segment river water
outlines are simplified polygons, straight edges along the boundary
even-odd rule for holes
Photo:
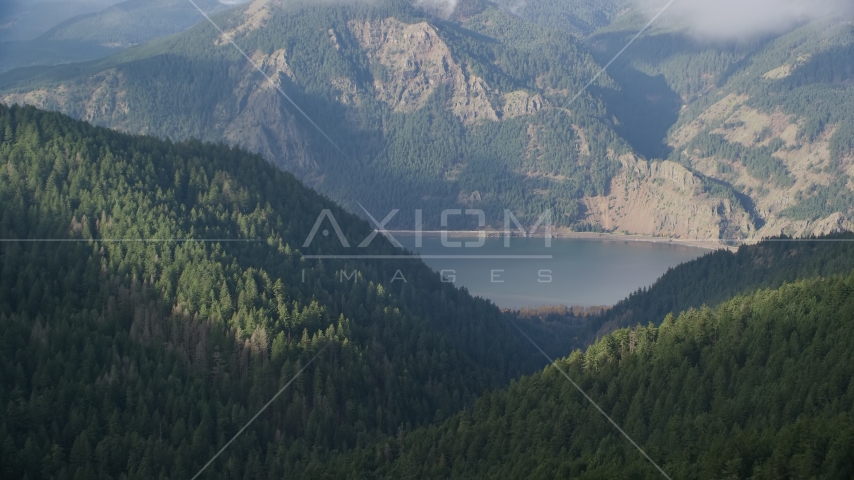
[[[482,246],[476,246],[478,238],[448,238],[445,245],[439,236],[423,236],[422,247],[416,247],[415,236],[394,235],[405,248],[423,255],[424,262],[435,270],[442,272],[445,279],[467,289],[474,295],[489,299],[502,308],[517,308],[553,305],[612,305],[639,288],[650,285],[670,268],[706,254],[709,250],[673,244],[603,239],[570,239],[552,238],[548,248],[544,238],[512,238],[508,249],[503,238],[487,238]],[[452,242],[460,242],[461,246],[445,246]]]

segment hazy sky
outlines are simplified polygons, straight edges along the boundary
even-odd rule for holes
[[[12,0],[12,3],[15,3],[19,5],[30,5],[40,3],[65,3],[69,4],[80,3],[85,3],[106,5],[106,6],[118,3],[124,0]],[[4,0],[3,3],[7,3]]]
[[[661,17],[661,22],[677,21],[686,23],[696,36],[711,39],[738,39],[747,38],[757,35],[782,31],[801,21],[810,20],[832,15],[850,15],[854,10],[854,0],[676,0]],[[652,16],[661,8],[667,4],[667,0],[635,0],[644,10],[648,16]]]
[[[854,0],[675,0],[658,22],[678,22],[687,25],[696,36],[713,39],[731,39],[746,38],[759,34],[772,33],[784,30],[797,22],[832,15],[854,15]],[[417,5],[428,7],[444,17],[450,15],[456,7],[458,0],[411,0]],[[20,5],[48,2],[67,3],[71,4],[80,2],[107,5],[117,3],[122,0],[12,0]],[[634,0],[644,12],[650,17],[666,4],[669,0]],[[242,3],[250,0],[219,0],[223,3],[231,4]],[[8,4],[7,0],[0,0],[0,4]],[[536,2],[540,0],[528,0],[524,3]],[[0,13],[6,9],[0,5]],[[338,0],[342,1],[359,1],[357,0]]]

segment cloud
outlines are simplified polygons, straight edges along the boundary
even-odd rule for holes
[[[457,4],[457,0],[414,0],[414,4],[431,11],[445,18],[450,17],[456,8]]]
[[[687,25],[695,36],[715,40],[745,39],[759,35],[782,32],[801,22],[832,16],[851,15],[854,11],[854,2],[850,0],[676,0],[661,17],[661,22],[666,22]],[[666,4],[667,0],[635,0],[648,16],[652,16]]]
[[[524,11],[527,6],[527,0],[512,0],[506,3],[506,7],[504,4],[503,7],[506,8],[511,14],[519,16]]]

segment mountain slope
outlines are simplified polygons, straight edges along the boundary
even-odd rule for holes
[[[598,96],[585,94],[572,104],[573,96],[599,69],[586,49],[573,35],[539,28],[488,5],[469,2],[450,20],[427,16],[404,0],[388,0],[364,5],[306,4],[259,0],[215,18],[225,32],[239,44],[276,84],[267,83],[209,24],[200,25],[183,34],[125,51],[102,62],[47,69],[13,71],[1,78],[4,103],[26,103],[63,112],[108,127],[181,139],[192,137],[241,145],[256,152],[357,212],[359,203],[374,213],[399,209],[394,226],[412,229],[415,209],[423,209],[425,225],[438,228],[441,210],[452,208],[485,209],[489,224],[500,225],[506,208],[530,226],[549,207],[558,226],[581,228],[601,227],[664,235],[747,236],[753,227],[744,207],[699,178],[689,178],[689,188],[668,184],[668,178],[652,176],[642,184],[648,198],[631,226],[608,220],[592,206],[623,186],[621,179],[633,176],[639,159],[614,131]],[[336,142],[334,147],[288,103],[276,89],[286,92]],[[696,225],[688,225],[693,213],[687,204],[709,213]],[[598,84],[606,89],[612,82],[604,75]]]
[[[0,76],[0,100],[53,109],[112,128],[182,139],[193,137],[239,145],[258,153],[356,212],[360,203],[375,215],[397,209],[394,227],[412,229],[415,209],[423,209],[427,228],[437,228],[442,209],[483,208],[491,225],[502,225],[504,209],[510,209],[529,226],[549,207],[558,226],[581,230],[621,231],[671,237],[732,239],[819,234],[851,229],[854,200],[850,78],[851,22],[845,18],[814,21],[784,33],[737,42],[700,41],[681,25],[667,25],[647,32],[572,106],[573,95],[637,33],[647,20],[630,2],[590,1],[566,6],[563,2],[461,1],[447,19],[431,16],[405,0],[388,0],[352,5],[258,0],[215,19],[275,82],[275,89],[206,23],[179,36],[125,51],[105,61],[50,69],[23,69]],[[277,87],[296,100],[336,143],[332,145],[276,91]],[[373,185],[384,185],[382,196]]]
[[[543,0],[535,2],[529,2],[525,0],[498,0],[494,2],[504,10],[519,16],[535,24],[541,25],[551,29],[567,31],[582,37],[586,36],[610,24],[613,20],[625,7],[625,2],[620,0],[588,0],[569,2],[558,0]]]
[[[64,21],[75,16],[100,10],[111,3],[115,3],[114,0],[35,1],[21,2],[11,0],[0,6],[0,42],[20,40],[27,40],[35,38]]]
[[[748,295],[762,289],[774,289],[801,279],[848,274],[854,270],[854,234],[849,232],[828,235],[810,239],[773,238],[751,245],[743,245],[735,252],[721,249],[670,269],[648,287],[640,288],[613,306],[601,312],[578,315],[571,312],[551,312],[551,316],[534,316],[533,321],[524,322],[526,316],[511,314],[516,320],[523,320],[522,327],[553,357],[567,356],[575,349],[584,348],[617,329],[642,325],[659,325],[667,315],[709,307],[714,308],[737,295]]]
[[[95,13],[77,17],[61,24],[42,35],[42,40],[63,41],[69,40],[94,43],[120,48],[138,44],[157,38],[180,32],[204,20],[202,16],[190,2],[177,0],[159,0],[151,1],[127,0]],[[209,0],[195,2],[208,13],[217,13],[228,8],[226,4]]]
[[[854,343],[854,275],[823,280],[808,280],[729,301],[714,310],[705,309],[667,318],[661,326],[614,332],[583,352],[578,351],[557,363],[673,478],[850,478],[854,473],[850,453],[854,445],[854,365],[847,359]],[[338,472],[379,470],[379,474],[363,475],[368,478],[659,478],[661,474],[574,389],[554,366],[516,382],[507,390],[484,395],[474,407],[439,426],[419,429],[397,441],[385,443],[386,455],[378,454],[383,445],[337,460]]]
[[[115,5],[72,3],[64,2],[48,3],[37,3],[30,6],[29,17],[50,18],[66,10],[71,11],[60,20],[49,24],[35,35],[27,37],[6,36],[0,46],[3,52],[0,72],[22,67],[38,65],[52,65],[103,58],[123,48],[180,32],[204,19],[192,4],[185,0],[127,0],[120,2],[106,0]],[[207,12],[214,13],[225,10],[229,7],[216,0],[198,0],[197,4]]]
[[[666,314],[701,308],[705,305],[714,307],[734,296],[751,293],[759,289],[778,288],[785,283],[818,276],[826,277],[854,272],[854,233],[839,233],[812,239],[795,240],[788,238],[774,238],[756,245],[742,246],[736,253],[720,250],[669,270],[651,287],[640,289],[610,309],[592,323],[599,325],[597,337],[618,328],[660,322]]]
[[[209,472],[213,477],[242,478],[261,466],[269,472],[299,472],[317,456],[334,449],[344,451],[407,427],[439,421],[471,403],[477,395],[543,363],[521,345],[496,307],[440,281],[438,275],[414,260],[310,260],[303,255],[355,253],[341,245],[335,235],[318,237],[302,248],[319,214],[328,210],[352,243],[369,236],[369,226],[254,155],[227,147],[191,142],[178,144],[120,134],[35,109],[0,107],[0,327],[4,333],[0,342],[0,443],[3,478],[95,477],[189,477],[318,351],[318,359],[256,424],[243,434]],[[400,252],[377,239],[359,253],[387,255]]]
[[[652,124],[646,136],[634,135],[645,130],[635,127],[618,130],[634,146],[648,155],[668,159],[732,189],[747,200],[743,203],[756,219],[755,236],[764,237],[782,234],[804,236],[851,229],[854,204],[854,163],[852,153],[853,135],[848,126],[852,123],[851,55],[854,33],[850,17],[812,21],[782,34],[734,42],[698,40],[679,26],[663,27],[644,35],[614,65],[611,74],[624,93],[607,99],[610,110],[628,125],[646,121]],[[627,16],[592,35],[588,42],[600,62],[611,58],[640,27],[644,20],[636,14]],[[626,111],[620,109],[626,104],[636,106]]]

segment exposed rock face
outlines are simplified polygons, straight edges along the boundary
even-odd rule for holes
[[[538,94],[530,94],[522,90],[503,94],[503,99],[504,103],[502,111],[502,118],[508,119],[521,116],[532,115],[543,109],[546,105],[545,100]]]
[[[281,75],[284,75],[293,81],[297,81],[287,61],[285,49],[279,49],[268,55],[264,55],[258,52],[251,56],[253,62],[269,77],[274,81],[276,87],[281,87]],[[264,88],[270,84],[268,82],[260,87]]]
[[[257,51],[251,55],[252,62],[262,70],[270,80],[252,75],[255,68],[246,63],[240,76],[241,80],[233,92],[232,100],[224,99],[217,108],[217,128],[229,143],[239,145],[251,151],[258,152],[281,168],[299,172],[305,176],[316,176],[318,165],[313,157],[304,133],[286,107],[288,102],[278,91],[284,79],[297,81],[287,59],[287,52],[283,49],[278,49],[267,56]]]
[[[316,174],[317,165],[311,154],[305,135],[285,106],[286,101],[276,89],[285,77],[295,80],[284,50],[280,49],[268,55],[256,52],[250,55],[254,64],[260,67],[273,83],[253,73],[255,68],[247,63],[232,96],[222,97],[214,107],[214,123],[208,133],[210,139],[221,139],[261,154],[280,167],[299,172],[309,177]],[[64,83],[52,88],[3,96],[0,101],[7,104],[26,104],[49,110],[56,110],[92,123],[131,133],[164,135],[162,131],[149,131],[149,126],[135,123],[131,119],[131,107],[126,99],[125,76],[119,71],[111,69],[80,81]]]
[[[785,218],[774,218],[763,226],[757,233],[756,238],[778,236],[776,235],[784,234],[796,237],[806,237],[812,235],[816,236],[845,231],[854,231],[854,222],[839,211],[824,218],[815,221],[799,220],[793,220]]]
[[[762,228],[753,233],[756,238],[784,234],[798,236],[826,233],[853,228],[852,222],[843,213],[835,213],[825,218],[812,221],[787,219],[783,210],[796,204],[799,198],[818,188],[830,185],[835,179],[831,172],[830,140],[837,126],[828,124],[823,133],[813,140],[798,139],[799,118],[777,111],[769,113],[759,111],[747,105],[749,96],[730,94],[709,107],[693,121],[674,130],[669,142],[691,159],[693,168],[709,177],[723,180],[752,199],[757,213],[765,222]],[[774,140],[782,141],[783,147],[773,154],[786,168],[793,183],[787,186],[756,178],[749,173],[742,163],[719,157],[704,157],[685,148],[698,133],[710,129],[713,134],[719,134],[728,142],[749,147],[760,147],[768,145]],[[836,166],[844,173],[854,172],[854,158],[842,158]],[[766,74],[776,78],[786,75],[789,69],[781,67]]]
[[[265,81],[261,87],[249,82],[243,82],[235,91],[235,105],[223,105],[218,110],[218,119],[221,124],[222,134],[229,143],[242,146],[263,156],[280,167],[306,174],[316,169],[317,165],[310,152],[307,141],[292,115],[286,113],[285,100],[269,82]]]
[[[623,172],[613,179],[609,196],[582,199],[588,213],[587,221],[615,231],[687,238],[742,238],[758,234],[776,235],[784,231],[815,233],[851,227],[850,219],[837,215],[815,222],[791,222],[774,215],[794,202],[797,193],[816,185],[827,185],[831,179],[822,170],[828,163],[827,138],[808,146],[796,143],[797,122],[781,114],[766,115],[746,107],[747,96],[729,95],[692,122],[675,130],[670,145],[683,149],[698,132],[729,121],[743,126],[719,131],[728,141],[751,145],[766,127],[788,147],[777,154],[798,181],[788,191],[753,180],[738,164],[731,165],[732,177],[722,178],[756,200],[756,210],[767,222],[757,233],[741,206],[704,194],[700,178],[673,162],[648,163],[631,157],[622,158]],[[210,102],[212,110],[178,125],[191,125],[177,134],[147,122],[138,110],[146,108],[137,97],[129,99],[133,78],[120,66],[90,76],[60,81],[52,87],[1,96],[1,102],[28,104],[65,113],[92,123],[134,133],[202,137],[207,140],[225,141],[259,153],[277,165],[295,173],[312,186],[322,186],[324,176],[306,128],[276,88],[299,89],[301,82],[291,67],[288,49],[283,46],[270,53],[250,50],[250,57],[271,81],[260,76],[248,62],[235,63],[227,73],[227,86]],[[357,121],[362,108],[388,108],[403,115],[422,109],[439,90],[444,91],[444,107],[468,126],[536,115],[539,111],[558,108],[556,95],[570,96],[570,91],[554,89],[541,77],[530,90],[502,92],[475,74],[466,62],[455,56],[436,28],[427,22],[409,24],[393,18],[352,21],[321,32],[328,51],[359,55],[371,65],[373,81],[351,76],[346,70],[336,71],[324,80],[330,88],[328,101],[344,105],[344,115]],[[211,39],[211,49],[231,49],[227,39],[246,36],[268,23],[274,3],[266,0],[256,0],[236,15],[228,32]],[[540,172],[537,158],[542,157],[547,126],[533,118],[527,120],[528,145],[519,172],[563,182],[563,177]],[[580,157],[590,156],[598,140],[594,134],[577,125],[572,125],[574,147]],[[715,178],[721,159],[694,158],[693,170]],[[464,168],[464,160],[442,172],[442,181],[456,182]],[[477,204],[490,194],[476,191],[459,193],[461,204]],[[842,166],[854,175],[854,159]]]
[[[465,71],[463,67],[455,61],[448,46],[439,36],[435,29],[426,22],[407,24],[393,18],[380,20],[350,21],[349,28],[362,46],[367,49],[370,60],[384,66],[387,78],[376,78],[374,84],[378,99],[389,104],[398,112],[411,112],[424,106],[431,95],[442,86],[449,87],[452,96],[448,107],[467,124],[482,119],[497,121],[498,117],[489,100],[491,89],[482,79]]]
[[[347,25],[362,47],[367,50],[370,61],[384,67],[384,77],[375,78],[374,86],[377,98],[393,107],[394,111],[406,113],[421,109],[433,93],[444,86],[451,95],[447,107],[467,125],[481,121],[497,121],[502,114],[506,118],[533,114],[546,106],[542,96],[521,91],[512,92],[502,95],[453,57],[452,52],[433,27],[426,22],[407,24],[393,18],[378,20],[352,21]]]
[[[44,88],[22,93],[10,94],[0,97],[0,101],[8,105],[17,104],[35,106],[42,109],[61,111],[69,115],[96,124],[105,125],[125,131],[128,127],[128,116],[130,108],[126,98],[127,89],[124,76],[113,68],[87,78],[82,82],[62,84],[54,88]]]
[[[363,48],[368,49],[370,61],[384,65],[387,78],[375,78],[374,85],[378,99],[388,103],[398,112],[411,112],[424,106],[431,94],[442,85],[464,77],[461,68],[454,61],[447,46],[438,36],[434,29],[425,22],[413,25],[409,25],[392,18],[381,20],[351,21],[348,26]]]
[[[680,165],[669,161],[650,163],[628,156],[620,158],[623,165],[621,173],[613,179],[609,196],[587,197],[582,200],[588,211],[588,221],[598,224],[608,230],[689,239],[745,238],[755,231],[748,214],[738,205],[732,205],[729,200],[708,196],[703,190],[702,180]]]
[[[229,39],[233,39],[238,36],[244,35],[249,32],[262,28],[267,22],[272,15],[272,4],[271,0],[255,0],[247,6],[243,13],[243,22],[236,27],[226,31],[217,39],[216,44],[221,45],[228,43]]]
[[[345,105],[351,105],[357,107],[362,105],[362,99],[360,98],[357,84],[351,79],[344,77],[338,77],[331,80],[332,86],[340,93],[336,96],[335,100]]]

